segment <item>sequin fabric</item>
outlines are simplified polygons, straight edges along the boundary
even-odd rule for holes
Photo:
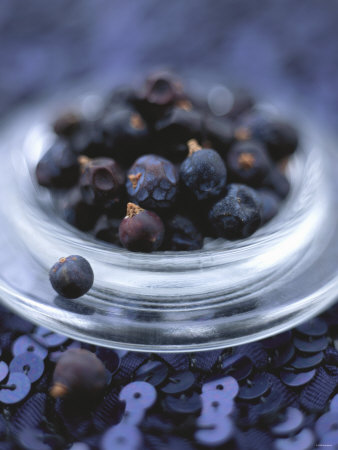
[[[126,449],[135,450],[223,448],[228,449],[311,449],[323,444],[336,448],[338,423],[338,305],[320,316],[294,329],[265,340],[230,349],[188,354],[156,354],[116,351],[76,342],[41,327],[35,326],[1,308],[0,344],[1,348],[0,375],[0,449],[18,448],[40,450],[71,448],[75,450],[95,450]],[[53,370],[58,359],[66,349],[83,347],[97,354],[106,367],[108,383],[104,396],[93,406],[86,408],[64,399],[54,400],[48,393],[52,383]]]

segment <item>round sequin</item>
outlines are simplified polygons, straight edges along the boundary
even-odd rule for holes
[[[121,401],[125,401],[127,406],[128,411],[131,407],[137,408],[146,409],[152,406],[155,402],[157,397],[157,393],[154,387],[150,384],[146,382],[140,381],[137,381],[130,383],[123,388],[120,393],[119,398]]]
[[[6,404],[14,404],[19,402],[23,400],[28,394],[30,390],[31,384],[29,378],[25,375],[21,373],[10,373],[9,377],[5,385],[0,385],[0,402]]]
[[[204,384],[202,387],[202,392],[206,392],[210,390],[218,390],[222,391],[225,395],[231,398],[235,398],[238,393],[239,389],[239,387],[238,383],[235,378],[229,376],[227,377],[226,377],[215,380],[209,382]]]
[[[221,417],[216,420],[210,421],[210,418],[205,416],[200,416],[197,421],[197,425],[200,429],[196,431],[194,436],[196,441],[201,445],[210,446],[219,446],[226,443],[232,437],[233,433],[233,425],[231,420],[227,417]]]
[[[331,450],[338,450],[338,430],[333,431],[329,432],[322,437],[319,443],[318,447],[320,448],[321,447],[328,448]]]
[[[32,337],[35,340],[42,345],[47,348],[54,348],[59,346],[63,344],[69,340],[69,338],[63,335],[58,334],[51,331],[45,328],[40,326],[36,330]]]
[[[273,426],[270,430],[272,434],[276,436],[283,437],[288,436],[297,432],[300,430],[304,422],[304,415],[298,408],[288,407],[285,412],[284,420],[277,424]]]
[[[133,408],[131,404],[130,410],[128,406],[124,412],[123,417],[121,422],[125,424],[137,426],[141,423],[144,417],[145,413],[145,409],[141,408]]]
[[[134,426],[121,423],[121,424],[111,428],[105,433],[102,440],[101,445],[102,450],[139,450],[142,444],[142,437],[141,433],[138,428]]]
[[[4,361],[0,361],[0,383],[7,377],[8,373],[9,370],[7,365]]]
[[[280,393],[276,391],[277,392],[272,392],[266,397],[261,397],[260,402],[256,407],[255,410],[260,422],[267,423],[271,423],[276,417],[280,411],[283,407],[282,399]]]
[[[179,394],[188,391],[193,385],[195,381],[195,377],[193,373],[189,371],[177,372],[173,377],[169,378],[169,381],[161,389],[162,392],[168,394]]]
[[[12,349],[13,356],[16,356],[22,353],[30,352],[32,353],[36,353],[40,358],[44,360],[46,357],[48,353],[47,349],[33,340],[30,336],[24,335],[16,339],[14,342]]]
[[[286,370],[281,370],[280,373],[280,377],[284,384],[291,387],[299,387],[304,385],[311,381],[313,377],[314,377],[316,373],[316,369],[313,369],[313,370],[305,372],[297,372]]]
[[[18,433],[18,441],[20,445],[20,448],[27,450],[51,450],[52,447],[48,444],[43,442],[44,440],[44,435],[43,431],[33,429],[29,428],[25,428]]]
[[[291,331],[287,331],[279,334],[261,341],[263,348],[268,349],[274,349],[283,346],[287,344],[291,341],[292,336],[292,332]]]
[[[222,364],[222,368],[226,374],[230,375],[236,379],[237,381],[241,381],[246,378],[251,374],[253,367],[253,363],[249,357],[245,355],[235,354],[224,360]]]
[[[313,433],[308,429],[303,429],[300,433],[287,439],[276,439],[274,442],[274,448],[277,450],[312,450],[315,442],[315,438]]]
[[[303,339],[296,336],[293,340],[294,346],[300,351],[306,353],[316,353],[322,351],[323,351],[327,348],[328,344],[328,340],[326,336],[324,336],[317,338],[313,338],[309,337],[308,340]]]
[[[135,379],[139,381],[145,381],[151,384],[156,387],[162,384],[166,379],[168,375],[168,366],[160,361],[149,361],[143,365],[136,371],[135,375]]]
[[[299,370],[310,369],[314,368],[315,367],[321,363],[324,357],[324,353],[323,352],[319,352],[312,355],[306,356],[297,355],[290,365],[294,368]]]
[[[20,449],[31,450],[48,450],[65,448],[65,443],[62,437],[58,435],[54,434],[47,434],[41,430],[28,427],[23,429],[19,431],[17,439],[20,445]],[[83,448],[79,447],[77,448],[75,443],[70,449],[78,450],[85,450],[84,446]]]
[[[81,442],[77,442],[75,443],[71,446],[69,450],[90,450],[90,447],[86,444]]]
[[[9,368],[11,372],[19,372],[23,373],[29,377],[31,383],[35,382],[40,378],[44,371],[44,364],[42,359],[38,355],[34,353],[30,353],[26,352],[18,355],[11,361]]]
[[[294,344],[289,344],[284,347],[278,348],[280,349],[275,349],[271,358],[271,366],[276,369],[281,367],[285,365],[291,361],[295,354],[295,349],[293,345]]]
[[[202,406],[202,415],[214,416],[212,415],[224,416],[229,414],[232,412],[234,404],[233,399],[225,396],[223,392],[218,390],[209,390],[201,394]]]
[[[201,398],[197,393],[193,393],[190,397],[183,394],[179,397],[167,396],[163,401],[163,407],[168,411],[172,413],[181,414],[196,414],[200,412],[202,407],[202,403]]]
[[[324,414],[320,417],[318,419],[316,423],[315,424],[315,429],[316,433],[320,438],[322,437],[329,432],[333,431],[338,429],[338,416],[336,412],[335,411],[331,411]]]
[[[241,386],[239,391],[238,398],[245,400],[253,400],[258,398],[265,394],[269,390],[270,386],[270,382],[267,374],[263,373],[260,373],[255,375],[251,380],[247,379],[245,383]]]
[[[315,318],[311,320],[308,320],[304,323],[297,327],[296,330],[300,333],[306,336],[310,336],[317,337],[322,336],[326,334],[328,330],[328,327],[326,323],[323,319],[319,318]]]

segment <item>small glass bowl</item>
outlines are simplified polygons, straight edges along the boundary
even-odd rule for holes
[[[52,140],[49,123],[66,100],[58,98],[41,104],[18,115],[3,129],[1,141],[3,161],[0,168],[0,216],[1,220],[0,295],[4,304],[30,320],[76,339],[114,348],[158,352],[178,352],[207,350],[241,344],[266,337],[289,328],[318,313],[335,301],[338,291],[338,251],[337,158],[328,141],[319,138],[315,127],[299,114],[294,114],[294,107],[282,108],[301,131],[301,147],[287,164],[287,175],[291,182],[291,191],[277,216],[248,239],[232,242],[221,239],[206,240],[203,250],[191,252],[158,252],[150,254],[133,253],[98,240],[73,228],[62,220],[56,210],[49,191],[36,185],[34,170],[37,162]],[[49,269],[58,257],[78,254],[90,260],[95,276],[94,287],[84,296],[75,300],[69,300],[55,295],[48,278]],[[79,103],[87,105],[96,97],[82,96]]]

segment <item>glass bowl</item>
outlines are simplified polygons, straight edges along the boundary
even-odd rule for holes
[[[283,112],[292,119],[301,132],[301,147],[288,163],[287,174],[291,182],[291,191],[277,216],[248,239],[232,242],[221,239],[207,240],[202,251],[186,252],[158,252],[151,254],[132,253],[100,241],[71,227],[59,217],[49,192],[35,183],[34,168],[39,158],[51,142],[52,137],[48,125],[62,107],[75,97],[72,92],[65,98],[54,98],[23,111],[4,126],[1,135],[2,158],[0,181],[1,252],[0,257],[0,295],[4,304],[29,320],[74,338],[99,345],[136,351],[169,352],[200,351],[236,345],[267,337],[291,327],[318,313],[335,301],[338,291],[338,249],[337,158],[330,142],[291,105],[286,108],[280,105]],[[75,300],[68,300],[55,295],[48,278],[49,267],[60,257],[78,253],[89,260],[95,273],[94,287],[84,296]],[[87,108],[99,102],[100,96],[80,95],[78,104]]]

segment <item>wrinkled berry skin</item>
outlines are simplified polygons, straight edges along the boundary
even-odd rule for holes
[[[261,223],[262,225],[266,223],[272,219],[278,212],[280,206],[281,200],[274,192],[267,189],[259,189],[257,192],[261,206]]]
[[[67,350],[63,353],[56,364],[53,376],[53,386],[49,394],[56,398],[66,396],[84,404],[97,400],[102,396],[107,384],[107,373],[105,367],[99,358],[93,353],[87,350],[77,348]]]
[[[226,168],[222,159],[216,151],[211,149],[201,149],[196,151],[186,158],[181,165],[180,170],[180,178],[184,185],[195,197],[199,201],[210,199],[218,196],[226,189],[227,173]]]
[[[80,256],[76,255],[72,255],[65,258],[60,258],[58,262],[54,264],[50,270],[49,275],[50,281],[55,291],[61,296],[72,299],[80,297],[89,291],[93,284],[94,278],[93,270],[87,260]]]
[[[130,199],[144,208],[153,209],[161,209],[171,207],[175,202],[178,190],[178,186],[179,180],[176,168],[171,162],[166,159],[156,155],[149,154],[141,157],[134,162],[128,173],[126,186],[128,195]]]
[[[121,221],[119,229],[119,236],[121,244],[129,250],[137,252],[151,252],[157,250],[162,244],[164,236],[164,224],[158,215],[154,212],[141,209],[138,213],[127,216]]]
[[[272,159],[277,160],[290,156],[296,149],[298,145],[298,136],[294,127],[288,123],[278,118],[272,116],[261,114],[250,114],[245,117],[240,124],[240,126],[247,130],[250,138],[257,140],[264,144],[268,151]]]
[[[226,196],[217,202],[211,209],[209,213],[209,220],[212,227],[217,236],[231,240],[245,238],[251,235],[257,230],[261,223],[260,208],[259,198],[253,189],[244,185],[236,184],[229,184]]]
[[[230,149],[226,158],[226,164],[231,181],[246,184],[250,186],[259,186],[264,178],[268,174],[272,164],[268,155],[264,147],[256,141],[244,141],[234,144]]]
[[[64,141],[58,140],[42,157],[36,167],[36,176],[38,183],[42,186],[52,188],[56,188],[71,187],[77,182],[79,174],[79,164],[77,160],[77,156],[72,152],[68,144]]]
[[[113,159],[107,158],[99,158],[88,161],[83,167],[81,176],[79,181],[83,200],[90,205],[99,205],[108,209],[118,204],[124,187],[125,176],[123,171],[117,163]]]
[[[189,251],[201,249],[203,245],[203,236],[194,224],[190,219],[181,215],[177,214],[166,222],[166,234],[165,238],[166,242],[166,247],[168,250],[179,251]]]
[[[139,114],[131,109],[125,108],[123,109],[114,109],[105,115],[102,120],[102,128],[106,146],[110,149],[109,154],[118,162],[123,165],[130,165],[139,156],[144,153],[146,148],[149,143],[149,133],[148,126]]]

